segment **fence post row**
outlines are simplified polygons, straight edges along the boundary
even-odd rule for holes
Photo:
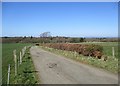
[[[17,74],[17,61],[16,50],[13,50],[13,53],[15,65],[15,77]],[[22,50],[22,52],[20,52],[20,65],[22,62],[22,57],[24,56],[26,49],[26,45]],[[8,71],[7,84],[9,84],[10,80],[10,63],[8,66]]]
[[[17,74],[17,59],[16,54],[16,50],[13,51],[14,56],[15,68],[15,77]]]
[[[9,84],[10,78],[10,63],[8,66],[8,75],[7,84]]]

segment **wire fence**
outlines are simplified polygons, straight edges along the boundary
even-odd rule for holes
[[[11,75],[10,77],[11,73],[10,71],[13,70],[15,70],[14,74],[15,73],[14,77],[15,76],[17,76],[17,72],[19,64],[22,64],[22,58],[24,57],[27,47],[26,46],[19,52],[22,54],[16,55],[16,50],[13,50],[13,55],[14,59],[12,58],[8,60],[10,61],[8,62],[13,62],[13,59],[14,61],[14,64],[10,64],[10,63],[8,65],[8,72],[3,75],[2,76],[0,83],[2,83],[3,80],[5,80],[7,81],[3,84],[10,84],[10,79]]]

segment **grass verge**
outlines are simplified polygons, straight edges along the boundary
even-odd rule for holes
[[[30,47],[28,48],[27,49],[25,55],[24,55],[22,64],[19,65],[18,76],[16,78],[17,82],[16,80],[17,84],[35,84],[39,83],[39,80],[36,74],[38,72],[36,71],[35,70],[32,59],[31,60],[30,50],[29,52]]]
[[[114,73],[118,73],[118,59],[117,58],[113,58],[109,56],[108,57],[107,61],[103,61],[103,60],[92,57],[86,56],[81,55],[75,52],[60,50],[51,48],[40,46],[42,49],[55,53],[59,55],[61,55],[74,60],[81,62],[85,64],[89,64],[94,66],[97,67],[110,71]]]

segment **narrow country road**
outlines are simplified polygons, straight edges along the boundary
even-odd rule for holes
[[[36,46],[32,46],[34,47],[31,47],[30,51],[33,61],[33,62],[35,66],[37,72],[38,70],[38,77],[40,77],[41,84],[116,84],[118,83],[118,79],[117,75],[107,72],[101,69],[96,68],[91,66],[80,63],[64,57],[51,53],[47,51],[45,51],[42,49]]]

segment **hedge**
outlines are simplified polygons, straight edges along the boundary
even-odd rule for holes
[[[64,50],[76,52],[85,56],[89,56],[96,57],[100,59],[102,57],[103,53],[102,50],[103,52],[103,47],[99,45],[92,44],[86,45],[88,44],[76,44],[62,43],[44,43],[46,44],[41,44],[39,45],[43,46],[56,49]]]

